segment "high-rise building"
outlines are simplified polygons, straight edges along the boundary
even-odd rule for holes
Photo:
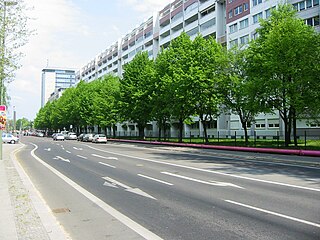
[[[160,11],[155,13],[146,21],[110,46],[96,57],[92,59],[76,73],[76,82],[83,80],[89,82],[99,78],[107,74],[114,74],[121,77],[123,73],[123,65],[131,61],[138,52],[143,51],[147,51],[150,58],[156,58],[160,50],[167,47],[174,38],[177,38],[184,30],[193,40],[199,32],[205,38],[212,36],[219,42],[229,48],[235,45],[246,44],[252,39],[257,38],[256,30],[259,26],[259,18],[269,18],[272,8],[275,8],[278,4],[286,2],[292,4],[298,12],[298,16],[305,20],[305,23],[315,27],[316,31],[320,31],[319,18],[320,11],[319,0],[289,0],[285,1],[275,0],[176,0],[166,6]],[[276,135],[283,132],[283,125],[278,113],[265,115],[261,114],[256,117],[256,123],[251,126],[249,131],[252,133],[257,131],[264,136],[271,135]],[[212,123],[208,134],[212,136],[218,133],[229,136],[243,130],[240,123],[239,116],[232,115],[222,115]],[[195,123],[189,126],[185,126],[185,133],[195,136],[201,135],[202,128],[199,119],[195,118]],[[300,130],[311,129],[305,122],[301,121],[297,123]],[[152,123],[147,129],[157,132],[155,123]],[[171,129],[171,136],[176,135],[178,131],[177,129]],[[122,131],[120,123],[117,130]],[[320,131],[319,125],[314,128],[316,128]],[[130,126],[132,130],[135,126]]]
[[[46,68],[42,70],[42,74],[41,95],[41,107],[43,107],[54,93],[59,92],[61,92],[66,89],[74,85],[75,83],[75,70],[66,69]]]

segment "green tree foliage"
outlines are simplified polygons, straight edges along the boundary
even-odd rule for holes
[[[119,107],[120,113],[123,119],[136,122],[139,130],[139,137],[144,139],[144,129],[149,121],[152,119],[151,115],[152,109],[152,105],[150,104],[151,88],[155,75],[153,61],[148,58],[147,52],[141,52],[136,55],[132,61],[124,66],[124,71],[123,78],[120,83],[120,98]]]
[[[208,139],[207,128],[210,122],[218,116],[220,112],[220,107],[222,102],[223,96],[218,86],[225,80],[225,74],[228,61],[226,50],[214,39],[210,37],[208,40],[204,39],[201,35],[198,35],[193,42],[193,63],[191,67],[191,74],[192,78],[189,86],[191,90],[192,102],[194,107],[194,111],[199,117],[203,126],[205,139],[206,143],[208,143]]]
[[[234,48],[229,51],[228,55],[229,61],[225,81],[221,82],[219,89],[224,96],[223,107],[226,113],[230,112],[239,116],[240,121],[243,129],[244,129],[245,143],[248,144],[248,128],[254,121],[257,114],[263,112],[268,112],[268,109],[265,103],[264,92],[260,89],[256,83],[256,79],[253,79],[247,76],[245,65],[246,61],[247,63],[246,54],[247,51]]]
[[[257,85],[265,91],[269,97],[268,100],[273,108],[278,110],[285,126],[285,144],[289,146],[292,126],[293,127],[295,136],[296,130],[296,118],[307,113],[312,114],[315,110],[314,106],[319,106],[319,85],[320,76],[319,67],[320,57],[319,50],[319,34],[315,32],[314,28],[306,25],[303,20],[297,18],[295,10],[289,5],[279,5],[277,10],[272,11],[271,17],[265,20],[260,21],[261,26],[257,31],[259,37],[249,45],[247,63],[248,75],[255,79]],[[315,101],[315,104],[309,104]]]
[[[192,42],[187,34],[183,32],[180,36],[172,41],[167,49],[162,51],[159,56],[157,62],[158,68],[161,72],[157,74],[160,77],[166,92],[164,96],[166,98],[165,102],[168,103],[170,100],[170,114],[173,119],[178,121],[179,137],[179,141],[182,142],[183,130],[183,122],[195,113],[195,109],[193,106],[192,87],[193,75],[192,69],[194,58]]]

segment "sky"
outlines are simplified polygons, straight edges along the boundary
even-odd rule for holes
[[[16,72],[16,76],[14,81],[8,85],[8,93],[11,98],[8,109],[8,117],[12,118],[14,108],[18,119],[25,117],[29,120],[33,120],[40,108],[41,98],[41,71],[48,66],[52,68],[67,68],[78,70],[120,38],[132,30],[153,15],[153,13],[160,10],[174,0],[24,0],[30,9],[26,12],[31,19],[28,24],[28,29],[35,30],[35,34],[29,37],[29,41],[26,45],[19,49],[25,56],[20,60],[21,68]]]

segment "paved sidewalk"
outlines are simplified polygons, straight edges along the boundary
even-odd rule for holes
[[[3,158],[0,162],[0,197],[1,201],[0,206],[0,213],[1,217],[0,226],[0,240],[14,240],[19,239],[28,240],[26,239],[34,240],[69,239],[50,212],[48,207],[43,202],[40,198],[31,182],[19,164],[14,158],[14,152],[24,145],[21,144],[3,144]],[[45,222],[46,226],[42,223]]]

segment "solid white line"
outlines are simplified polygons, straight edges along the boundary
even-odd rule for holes
[[[224,200],[229,203],[230,203],[244,207],[258,211],[273,215],[284,218],[298,222],[313,226],[320,228],[320,224],[311,222],[309,221],[304,220],[293,217],[278,213],[267,210],[266,210],[259,208],[248,205],[233,201],[229,200]]]
[[[172,186],[173,184],[174,186],[174,184],[167,182],[154,178],[144,175],[140,174],[137,174],[138,176],[152,180],[157,182]]]
[[[320,189],[307,187],[300,186],[289,184],[277,182],[266,180],[259,179],[248,177],[237,175],[220,172],[211,170],[195,168],[196,167],[185,166],[177,164],[172,163],[162,162],[155,160],[148,159],[122,154],[103,150],[96,148],[93,147],[89,145],[86,145],[87,147],[103,152],[120,156],[122,156],[134,159],[156,163],[166,165],[177,167],[194,170],[203,172],[212,173],[220,175],[232,177],[242,179],[259,182],[276,185],[294,188],[312,191],[320,192]]]
[[[33,144],[36,147],[31,151],[31,155],[38,161],[63,180],[75,189],[104,210],[105,211],[134,231],[146,239],[151,240],[162,240],[162,238],[161,238],[152,232],[142,226],[123,214],[118,211],[82,187],[67,177],[45,162],[35,155],[35,151],[38,147],[37,145]]]
[[[101,156],[96,154],[92,154],[92,156],[93,156],[104,159],[113,160],[119,160],[117,158],[113,157],[109,157]]]
[[[89,158],[79,155],[76,155],[80,158],[87,159]]]
[[[243,188],[237,185],[231,183],[223,182],[209,182],[202,180],[197,179],[189,177],[176,174],[167,172],[160,172],[163,174],[170,175],[168,176],[173,176],[179,178],[196,182],[209,185],[215,186],[228,187],[228,186],[243,189]]]
[[[116,168],[116,167],[102,162],[100,162],[98,163],[112,168]]]
[[[72,153],[70,151],[66,151],[68,153]]]

